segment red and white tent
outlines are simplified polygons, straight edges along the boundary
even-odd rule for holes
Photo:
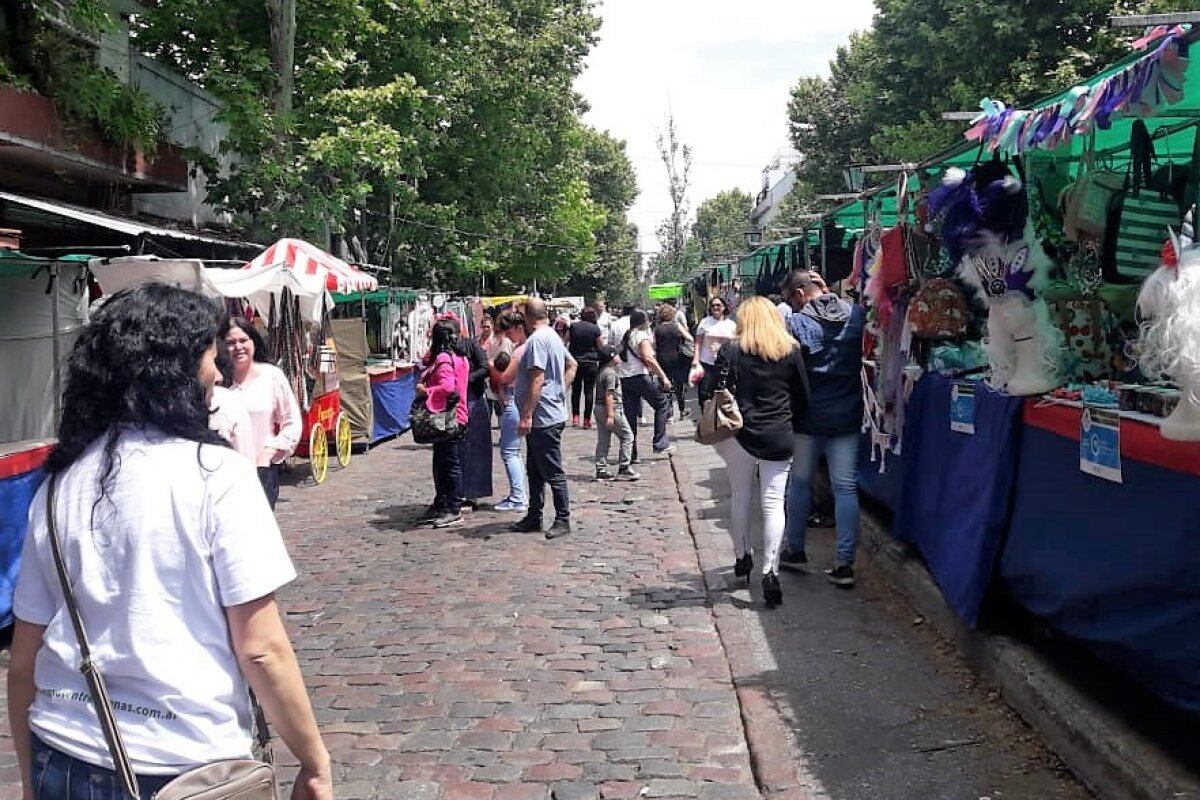
[[[376,290],[379,284],[375,278],[340,259],[303,240],[285,238],[268,247],[265,251],[246,265],[243,269],[263,271],[282,266],[291,272],[308,292],[314,294],[324,291],[343,293]]]

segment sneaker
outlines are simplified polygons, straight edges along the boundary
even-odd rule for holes
[[[425,523],[430,522],[439,517],[444,513],[438,505],[432,504],[414,520],[418,523]]]
[[[436,529],[452,527],[460,524],[464,521],[461,513],[447,513],[441,515],[432,521],[432,527]]]
[[[629,467],[619,469],[616,479],[620,481],[636,481],[640,479],[640,474]]]
[[[677,452],[677,447],[674,445],[670,445],[662,450],[655,450],[654,453],[661,456],[665,457],[669,457]]]
[[[548,530],[544,533],[546,540],[551,540],[568,535],[571,531],[571,527],[569,519],[556,519]]]
[[[812,513],[806,521],[807,527],[814,528],[831,528],[836,526],[836,519],[817,513]]]
[[[777,575],[773,573],[768,573],[763,576],[762,581],[762,588],[764,604],[767,608],[774,608],[782,604],[782,590]]]
[[[799,570],[808,564],[808,559],[804,550],[794,551],[786,548],[780,552],[779,562],[782,568]]]
[[[527,516],[510,526],[509,530],[513,532],[524,533],[537,532],[542,530],[542,520],[538,517]]]
[[[579,427],[580,423],[580,418],[576,415],[571,417],[571,423],[572,427]]]
[[[583,429],[588,430],[593,429],[593,423],[591,419],[584,420],[582,425]]]
[[[753,558],[751,553],[747,552],[736,560],[734,566],[734,573],[737,578],[748,578],[753,568]]]
[[[469,511],[474,511],[478,510],[479,504],[479,499],[472,499],[464,498],[461,502],[462,508]]]
[[[596,481],[610,481],[614,479],[614,475],[606,468],[597,468],[596,473]]]
[[[840,587],[847,588],[854,586],[855,582],[854,572],[853,568],[847,565],[836,565],[829,573],[828,578],[831,583]]]
[[[526,512],[527,508],[524,503],[519,503],[509,498],[505,498],[505,499],[494,505],[492,510],[501,512],[516,511]]]

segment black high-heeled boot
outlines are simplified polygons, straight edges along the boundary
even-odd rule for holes
[[[782,604],[782,593],[780,584],[777,575],[773,573],[768,573],[762,577],[762,587],[764,603],[767,608],[774,608]]]
[[[739,578],[748,578],[752,571],[753,567],[752,553],[748,552],[736,560],[734,567],[735,576]]]

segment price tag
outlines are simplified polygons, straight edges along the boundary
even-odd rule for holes
[[[968,382],[960,382],[954,384],[951,391],[950,408],[950,427],[952,431],[971,435],[975,435],[975,409],[976,385]]]
[[[1117,483],[1123,483],[1122,474],[1120,440],[1120,417],[1118,412],[1114,410],[1085,407],[1082,415],[1080,437],[1080,468],[1082,472]]]

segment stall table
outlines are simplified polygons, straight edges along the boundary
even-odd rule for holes
[[[372,444],[408,431],[410,409],[415,396],[418,372],[413,364],[391,364],[373,365],[368,363],[367,370],[371,383],[373,418]]]
[[[974,434],[952,431],[950,405],[955,381],[931,373],[918,380],[907,408],[902,450],[904,463],[903,484],[894,527],[896,537],[917,547],[950,606],[967,622],[974,625],[994,572],[1008,521],[1008,506],[1016,463],[1016,447],[1022,400],[994,391],[982,384],[975,384]]]
[[[1121,422],[1122,483],[1114,483],[1080,471],[1080,409],[1031,401],[1026,404],[1011,523],[999,571],[1004,588],[1019,604],[1058,631],[1086,645],[1101,658],[1121,668],[1169,702],[1200,712],[1200,491],[1200,444],[1164,441],[1156,426],[1125,418]]]
[[[26,530],[29,506],[44,478],[43,465],[52,448],[52,441],[39,440],[0,444],[0,628],[13,624],[12,599],[20,564],[20,558]]]

